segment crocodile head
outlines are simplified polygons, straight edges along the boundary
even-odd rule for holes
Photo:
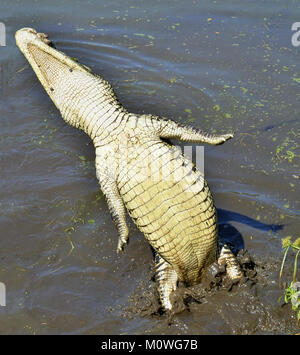
[[[71,95],[68,92],[66,83],[71,83],[73,84],[68,86],[70,90],[72,85],[72,92],[79,92],[83,89],[82,84],[82,77],[86,77],[86,75],[93,75],[89,68],[76,62],[76,61],[54,48],[51,43],[47,35],[43,33],[39,33],[35,30],[31,28],[22,28],[16,32],[15,36],[17,45],[32,67],[42,85],[58,109],[61,109],[63,105],[67,102],[66,95]]]

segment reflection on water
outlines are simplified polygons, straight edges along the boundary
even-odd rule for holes
[[[282,292],[276,284],[282,255],[280,238],[284,236],[299,236],[299,134],[299,49],[291,45],[291,24],[297,21],[299,5],[296,1],[214,1],[155,1],[149,6],[146,1],[88,1],[67,1],[51,1],[2,2],[0,19],[6,26],[6,47],[0,47],[0,209],[0,279],[7,287],[6,307],[0,308],[0,333],[50,334],[57,333],[240,333],[292,333],[297,330],[293,312],[281,309],[277,301]],[[234,139],[219,147],[205,147],[205,172],[213,193],[219,216],[221,236],[238,249],[245,247],[266,264],[265,282],[256,293],[260,297],[254,311],[236,314],[232,295],[216,295],[215,301],[201,311],[178,316],[176,326],[167,328],[162,318],[121,317],[121,311],[140,282],[152,276],[152,257],[150,248],[142,235],[130,224],[130,242],[123,255],[116,255],[117,235],[95,176],[93,147],[87,136],[65,124],[14,43],[14,32],[21,27],[34,27],[39,31],[49,33],[57,48],[87,65],[111,82],[121,102],[131,111],[158,114],[213,132],[235,131]]]

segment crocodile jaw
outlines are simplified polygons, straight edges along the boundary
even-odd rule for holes
[[[83,66],[61,52],[50,46],[51,41],[49,40],[47,35],[43,33],[39,33],[35,30],[31,28],[22,28],[16,32],[15,37],[17,45],[32,67],[38,78],[49,96],[59,109],[61,103],[59,99],[61,93],[59,92],[63,86],[61,83],[62,80],[66,80],[71,77],[73,71],[78,70],[87,74],[91,74],[91,70],[87,67]]]
[[[92,73],[91,69],[79,63],[51,46],[47,35],[43,33],[39,33],[35,30],[31,28],[24,28],[17,31],[15,35],[17,45],[32,67],[38,78],[49,96],[61,113],[64,120],[71,125],[84,130],[84,124],[88,122],[91,118],[83,115],[84,108],[94,103],[95,97],[100,98],[104,96],[101,92],[103,88],[98,77]],[[97,115],[96,108],[92,114]]]

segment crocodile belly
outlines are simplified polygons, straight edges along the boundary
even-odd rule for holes
[[[127,158],[127,174],[120,174],[119,189],[130,215],[138,227],[144,234],[154,249],[168,262],[173,266],[181,280],[189,284],[198,283],[204,269],[215,260],[218,234],[217,227],[216,212],[208,185],[200,173],[191,162],[183,157],[180,150],[165,143],[160,142],[156,144],[149,144],[134,150],[135,159]]]

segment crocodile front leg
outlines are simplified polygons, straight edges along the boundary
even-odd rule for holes
[[[117,252],[121,252],[124,246],[127,242],[129,233],[126,221],[126,212],[124,204],[121,196],[118,189],[117,184],[112,167],[108,165],[106,159],[100,158],[102,157],[98,155],[95,162],[96,166],[96,174],[99,181],[100,187],[102,191],[106,198],[109,209],[113,220],[117,228],[118,234],[118,239]],[[96,153],[100,150],[96,150]]]
[[[176,139],[182,141],[187,141],[195,143],[206,143],[214,145],[218,145],[223,143],[229,139],[233,138],[233,133],[231,133],[220,135],[209,134],[197,129],[188,126],[184,126],[173,121],[162,118],[157,117],[153,118],[153,115],[150,119],[155,126],[157,132],[161,138],[172,139]],[[156,122],[152,121],[155,120]]]

